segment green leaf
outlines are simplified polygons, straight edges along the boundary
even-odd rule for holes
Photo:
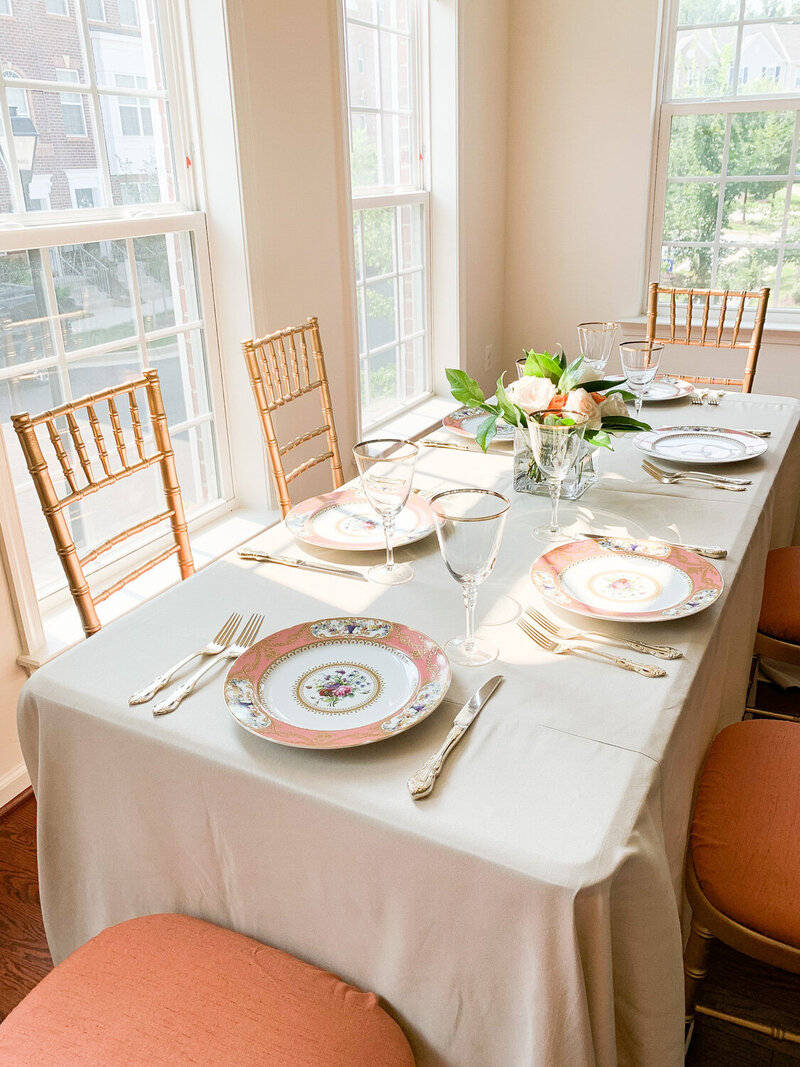
[[[602,418],[602,425],[605,430],[609,430],[615,432],[627,432],[651,429],[650,425],[627,416],[607,416]]]
[[[619,395],[626,403],[635,401],[635,395],[627,390],[619,389],[610,389],[606,394],[607,396],[614,395]]]
[[[564,369],[556,386],[558,393],[564,395],[570,392],[578,383],[584,356],[581,355]]]
[[[476,435],[476,441],[484,452],[486,452],[491,441],[496,436],[497,430],[496,426],[498,415],[491,415],[479,425]]]
[[[616,388],[624,385],[627,379],[617,379],[613,380],[597,380],[582,382],[580,386],[588,392],[592,392],[615,391]]]
[[[451,392],[454,398],[460,402],[472,406],[480,405],[485,399],[485,395],[477,382],[464,371],[453,368],[446,368],[446,375],[451,388]]]
[[[549,378],[556,386],[561,376],[562,372],[561,364],[552,356],[548,352],[538,353],[531,350],[528,353],[528,363],[532,360],[538,368],[538,372],[532,371],[535,376]]]
[[[520,409],[510,401],[508,399],[503,382],[504,373],[497,381],[496,388],[496,398],[504,419],[509,424],[515,426],[521,425],[520,417],[522,413]]]
[[[595,446],[607,448],[613,450],[610,437],[608,433],[601,429],[594,429],[590,430],[586,430],[584,434],[585,439]]]
[[[527,351],[523,349],[523,351],[526,356],[526,361],[523,370],[523,376],[529,376],[544,377],[546,376],[540,367],[534,350]]]

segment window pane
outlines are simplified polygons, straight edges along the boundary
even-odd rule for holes
[[[422,271],[418,271],[411,274],[402,276],[400,280],[400,315],[401,335],[404,337],[425,330],[425,311],[424,278]]]
[[[416,165],[411,153],[411,118],[407,115],[382,114],[382,122],[383,184],[390,186],[406,186],[415,184]]]
[[[794,183],[792,186],[788,217],[787,226],[786,241],[794,243],[800,243],[800,184]]]
[[[775,245],[780,242],[786,203],[786,183],[772,182],[750,182],[746,183],[730,183],[726,185],[726,211],[721,235],[722,241],[731,241]]]
[[[737,113],[732,116],[728,169],[728,174],[748,176],[782,174],[788,174],[795,126],[795,113],[785,111]]]
[[[381,25],[405,31],[409,30],[409,0],[379,0],[379,13]]]
[[[395,280],[389,279],[366,287],[367,337],[370,350],[374,350],[397,339],[397,324],[395,300]]]
[[[150,343],[147,348],[149,365],[158,370],[167,418],[170,425],[176,425],[196,416],[210,412],[210,401],[207,381],[204,345],[201,331],[196,330],[183,334],[159,339]]]
[[[147,20],[154,30],[145,37],[140,33],[109,34],[109,26],[90,28],[90,37],[97,81],[100,86],[111,87],[136,87],[149,90],[159,90],[165,88],[165,84],[157,17],[157,10],[148,4]],[[121,19],[126,9],[124,3],[119,3],[118,9]]]
[[[389,410],[397,405],[397,349],[393,348],[365,361],[366,371],[368,377],[369,401],[369,408],[366,414],[369,421],[374,421]]]
[[[346,0],[346,14],[348,18],[356,18],[360,20],[375,23],[377,18],[377,0]]]
[[[775,282],[778,252],[776,248],[721,248],[717,272],[716,283],[718,287],[745,290],[753,290],[765,285],[773,288]]]
[[[710,247],[690,248],[663,246],[662,251],[660,281],[661,285],[683,288],[683,287],[706,288],[711,287],[711,267],[712,251]]]
[[[738,17],[739,0],[681,0],[679,7],[679,13],[678,20],[681,25],[692,24],[722,22],[734,20]]]
[[[133,346],[117,351],[104,353],[69,362],[68,372],[72,396],[76,399],[112,386],[131,381],[141,375],[143,368],[142,359],[138,346]],[[101,423],[110,426],[110,417],[107,405],[102,404],[96,406],[96,412]]]
[[[719,187],[716,183],[706,182],[669,183],[666,192],[663,238],[667,241],[712,241],[716,228]]]
[[[381,60],[381,96],[383,109],[409,110],[411,106],[412,75],[411,66],[411,41],[406,37],[394,33],[380,32]]]
[[[380,107],[378,60],[378,34],[376,30],[357,25],[348,33],[347,43],[348,59],[348,77],[351,106]]]
[[[220,492],[217,470],[218,466],[211,422],[206,422],[171,435],[177,470],[184,506],[188,512],[219,498]]]
[[[691,114],[674,116],[671,121],[668,168],[668,177],[696,177],[708,175],[717,175],[721,172],[726,120],[724,114],[707,115]]]
[[[423,214],[421,205],[409,205],[398,208],[398,227],[400,259],[401,269],[422,266],[424,261]]]
[[[133,336],[136,331],[130,287],[127,251],[125,241],[106,241],[57,247],[50,252],[58,307],[65,348],[70,351],[101,345]]]
[[[164,329],[170,326],[196,321],[199,317],[199,305],[194,273],[194,260],[190,234],[179,233],[135,239],[133,243],[137,269],[137,275],[145,329],[149,332]]]
[[[68,81],[85,85],[88,80],[79,27],[74,16],[74,7],[70,7],[68,16],[65,0],[48,0],[46,9],[35,3],[21,3],[14,6],[14,22],[3,26],[3,32],[0,36],[0,65],[11,68],[25,78],[42,81]],[[52,18],[50,14],[58,14],[66,17]]]
[[[773,18],[800,15],[800,0],[745,0],[745,19],[769,17]]]
[[[800,254],[797,250],[785,251],[781,273],[779,290],[776,295],[770,294],[770,303],[775,299],[776,306],[794,309],[800,308]]]
[[[713,97],[729,95],[733,90],[733,70],[736,46],[736,28],[724,28],[679,30],[677,35],[672,94],[674,98],[689,97]]]
[[[366,277],[371,278],[392,273],[395,269],[395,254],[394,219],[395,213],[393,208],[380,208],[361,212],[364,246],[364,262]]]
[[[44,281],[40,253],[35,250],[0,254],[0,369],[41,361],[53,357]]]
[[[64,401],[58,373],[54,368],[25,372],[19,376],[0,380],[0,422],[4,434],[6,450],[11,470],[12,481],[15,487],[32,485],[20,445],[10,421],[12,415],[24,412],[35,414],[56,407]]]
[[[362,280],[362,261],[361,238],[361,213],[355,212],[353,218],[354,263],[355,261],[356,281],[359,284]]]
[[[351,166],[352,184],[354,189],[375,186],[379,184],[379,120],[377,115],[354,112],[351,117]]]
[[[150,100],[127,97],[102,96],[101,101],[105,141],[111,176],[113,203],[117,205],[127,203],[170,202],[177,198],[167,102],[154,99]]]
[[[104,21],[105,17],[103,2],[103,0],[85,0],[86,11],[88,19],[98,21]]]

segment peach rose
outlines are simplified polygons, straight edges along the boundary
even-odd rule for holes
[[[516,404],[526,413],[547,410],[556,394],[555,385],[548,379],[529,375],[510,383],[506,390],[509,400]]]
[[[624,400],[617,392],[606,396],[603,400],[600,406],[601,416],[628,416],[628,410]]]
[[[601,427],[602,418],[600,408],[591,395],[584,388],[578,388],[569,392],[565,406],[565,411],[569,411],[588,417],[587,429],[597,429]]]

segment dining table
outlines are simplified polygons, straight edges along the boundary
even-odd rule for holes
[[[454,666],[447,698],[425,719],[377,744],[325,751],[277,745],[242,728],[226,708],[222,685],[230,660],[214,669],[174,713],[155,719],[148,704],[129,706],[127,696],[186,653],[205,644],[231,612],[264,614],[262,635],[306,621],[345,616],[391,620],[416,628],[441,644],[464,631],[461,590],[442,562],[435,534],[396,551],[416,572],[409,583],[392,587],[226,555],[37,670],[20,693],[18,730],[37,800],[40,889],[46,934],[56,963],[107,926],[143,914],[180,911],[250,935],[376,992],[407,1033],[420,1067],[557,1067],[597,1064],[678,1067],[684,1050],[682,947],[687,925],[683,873],[693,791],[714,733],[742,716],[768,550],[795,541],[800,473],[800,402],[790,397],[727,394],[716,408],[682,401],[645,405],[642,416],[655,426],[699,424],[770,431],[764,455],[724,469],[752,481],[742,493],[696,483],[660,484],[647,475],[631,435],[621,435],[597,455],[598,481],[579,500],[562,502],[561,522],[582,530],[725,546],[722,595],[703,612],[652,624],[592,620],[591,627],[613,636],[676,645],[683,658],[657,661],[667,675],[649,679],[600,661],[540,649],[515,623],[531,604],[564,625],[581,627],[587,620],[544,601],[530,580],[531,563],[548,547],[531,533],[548,515],[548,497],[514,492],[512,446],[493,445],[485,455],[472,442],[441,429],[432,436],[467,448],[420,448],[414,485],[424,494],[467,485],[496,490],[512,501],[499,556],[477,599],[478,632],[500,647],[497,661],[478,667]],[[505,679],[448,761],[430,797],[412,801],[405,782],[440,745],[462,703],[495,673]],[[381,554],[324,550],[296,542],[283,522],[261,532],[247,548],[366,570]]]

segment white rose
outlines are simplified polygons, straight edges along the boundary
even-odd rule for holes
[[[601,416],[628,416],[628,411],[624,399],[617,393],[612,393],[603,400],[600,406]]]
[[[545,410],[549,408],[556,393],[555,387],[549,379],[529,375],[510,383],[506,390],[509,399],[527,413]]]
[[[591,395],[582,387],[569,392],[565,405],[565,410],[578,414],[588,417],[587,429],[597,429],[601,427],[602,418],[600,408]]]

